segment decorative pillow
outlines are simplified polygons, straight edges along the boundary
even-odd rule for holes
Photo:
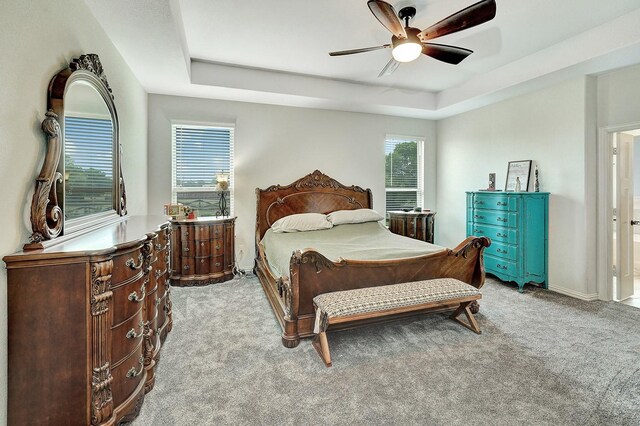
[[[384,219],[384,217],[374,210],[368,209],[358,209],[354,210],[343,210],[335,211],[326,216],[328,219],[334,226],[342,224],[349,224],[371,222],[376,222]]]
[[[301,214],[295,214],[283,217],[272,224],[271,228],[274,233],[282,233],[319,230],[332,228],[333,224],[329,222],[326,215],[317,213],[303,213]]]

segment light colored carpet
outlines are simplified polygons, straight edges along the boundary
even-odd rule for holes
[[[326,368],[307,339],[295,349],[285,349],[280,342],[280,330],[256,277],[198,288],[176,288],[172,290],[174,326],[162,351],[155,388],[147,395],[140,415],[133,425],[182,425],[417,424],[441,425],[462,424],[485,425],[640,425],[640,309],[612,302],[585,302],[528,286],[522,295],[515,288],[489,279],[485,286],[478,320],[484,334],[477,335],[439,314],[329,334],[334,366]]]

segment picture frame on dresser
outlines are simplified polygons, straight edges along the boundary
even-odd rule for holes
[[[509,161],[508,166],[507,175],[505,185],[505,192],[514,192],[516,189],[516,182],[518,178],[522,186],[522,192],[528,192],[529,188],[529,178],[532,164],[532,160],[521,160],[519,161]]]

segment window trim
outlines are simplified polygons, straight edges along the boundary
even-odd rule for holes
[[[182,126],[196,128],[211,128],[226,129],[230,130],[230,157],[229,186],[228,190],[229,194],[229,215],[233,217],[235,208],[235,199],[234,195],[235,183],[235,164],[234,160],[235,130],[235,123],[213,122],[209,122],[185,120],[170,120],[171,156],[171,203],[177,203],[177,194],[181,192],[217,192],[214,187],[182,187],[176,185],[176,153],[175,126]],[[213,173],[220,172],[214,170]]]
[[[416,136],[393,134],[386,134],[384,139],[383,150],[388,140],[393,140],[405,142],[417,142],[417,187],[407,188],[405,187],[401,188],[387,187],[385,181],[385,212],[389,211],[386,205],[386,194],[389,192],[417,192],[418,207],[424,208],[425,197],[424,190],[424,155],[426,140],[426,138],[421,136]],[[386,161],[383,170],[383,177],[386,173]]]

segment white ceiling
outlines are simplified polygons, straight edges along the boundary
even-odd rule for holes
[[[85,0],[94,14],[148,92],[367,112],[437,119],[565,79],[640,62],[640,0],[497,0],[497,14],[494,20],[474,28],[434,40],[440,43],[456,45],[474,50],[473,54],[456,67],[424,56],[411,63],[404,64],[391,76],[376,78],[390,57],[389,49],[342,57],[328,57],[329,51],[381,45],[389,42],[390,34],[371,14],[365,1],[323,0],[242,0],[149,0],[140,2],[124,0]],[[423,29],[477,0],[402,0],[391,2],[397,9],[411,4],[419,10],[411,26]]]

